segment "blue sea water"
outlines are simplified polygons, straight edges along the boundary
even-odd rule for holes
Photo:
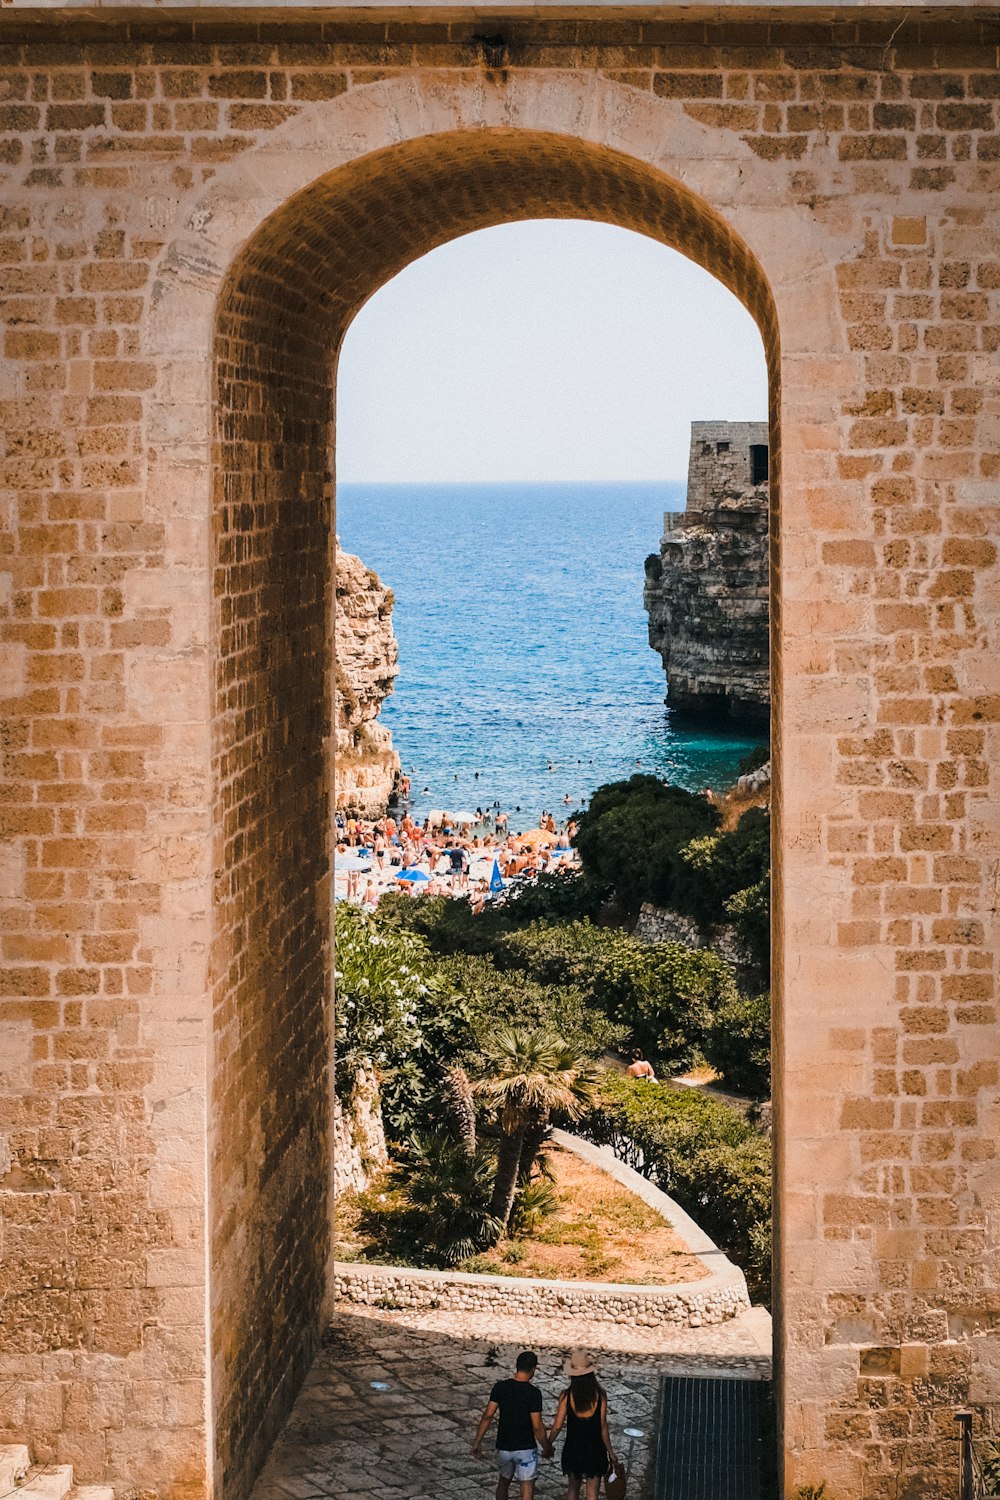
[[[729,785],[743,756],[763,742],[758,734],[678,724],[664,702],[666,686],[659,656],[649,648],[642,600],[645,556],[658,548],[664,510],[683,508],[683,484],[569,483],[498,484],[338,484],[337,522],[341,545],[374,569],[395,593],[394,626],[399,643],[400,669],[395,691],[381,711],[412,784],[411,806],[422,817],[432,806],[471,811],[499,800],[514,828],[531,826],[544,808],[559,815],[583,804],[598,785],[639,771],[650,772],[692,789]]]

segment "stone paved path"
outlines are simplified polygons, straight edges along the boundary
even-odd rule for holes
[[[496,1481],[491,1457],[481,1464],[469,1456],[469,1445],[493,1380],[512,1372],[516,1352],[533,1346],[541,1358],[537,1382],[543,1394],[545,1420],[551,1422],[562,1381],[561,1368],[570,1342],[580,1342],[598,1352],[602,1381],[608,1390],[612,1435],[623,1458],[628,1447],[621,1428],[638,1425],[648,1436],[636,1449],[629,1500],[647,1500],[659,1376],[669,1373],[769,1377],[769,1319],[760,1309],[719,1326],[668,1333],[579,1324],[568,1339],[566,1323],[524,1317],[503,1322],[477,1315],[406,1313],[354,1308],[339,1313],[254,1492],[251,1500],[347,1500],[490,1500]],[[542,1467],[536,1500],[561,1500],[566,1493],[557,1458]],[[372,1390],[371,1381],[388,1381],[393,1389],[382,1393]]]

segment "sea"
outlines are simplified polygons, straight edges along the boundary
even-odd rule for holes
[[[750,730],[692,726],[670,710],[661,658],[649,647],[643,606],[644,558],[659,547],[664,511],[684,509],[683,483],[338,483],[337,526],[342,548],[360,556],[395,594],[393,622],[399,645],[399,676],[381,712],[411,782],[410,808],[421,818],[433,808],[473,812],[498,805],[509,813],[511,829],[529,828],[544,809],[560,819],[585,805],[596,787],[642,771],[694,790],[732,784],[741,760],[765,741]]]

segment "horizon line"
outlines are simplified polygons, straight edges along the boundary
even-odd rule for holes
[[[472,478],[416,478],[374,479],[359,477],[337,477],[336,485],[362,484],[369,485],[439,485],[443,486],[528,484],[550,485],[593,484],[650,485],[687,484],[687,475],[680,477],[656,478],[632,478],[586,477],[578,476],[558,479],[535,477],[519,477],[494,479]]]

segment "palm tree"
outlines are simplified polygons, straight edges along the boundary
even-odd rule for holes
[[[555,1033],[546,1029],[530,1030],[507,1025],[497,1029],[484,1051],[481,1076],[474,1085],[475,1092],[499,1111],[500,1138],[491,1210],[503,1232],[507,1227],[524,1163],[530,1169],[553,1113],[558,1111],[572,1119],[582,1113],[593,1094],[594,1075],[591,1063]]]
[[[472,1086],[466,1071],[461,1065],[454,1065],[445,1072],[443,1081],[442,1098],[450,1124],[467,1157],[471,1160],[476,1154],[476,1126],[475,1107]]]
[[[489,1153],[467,1153],[466,1145],[440,1129],[433,1129],[413,1136],[405,1160],[395,1168],[395,1181],[407,1206],[419,1213],[419,1237],[427,1254],[445,1267],[455,1265],[497,1241],[502,1231],[488,1205],[492,1163]]]
[[[527,1181],[549,1133],[553,1108],[558,1108],[566,1118],[577,1119],[593,1100],[596,1091],[597,1071],[590,1059],[583,1057],[575,1047],[560,1037],[556,1036],[552,1038],[557,1050],[556,1067],[557,1074],[572,1077],[573,1102],[569,1105],[540,1107],[532,1111],[525,1134],[519,1168],[520,1181]]]

